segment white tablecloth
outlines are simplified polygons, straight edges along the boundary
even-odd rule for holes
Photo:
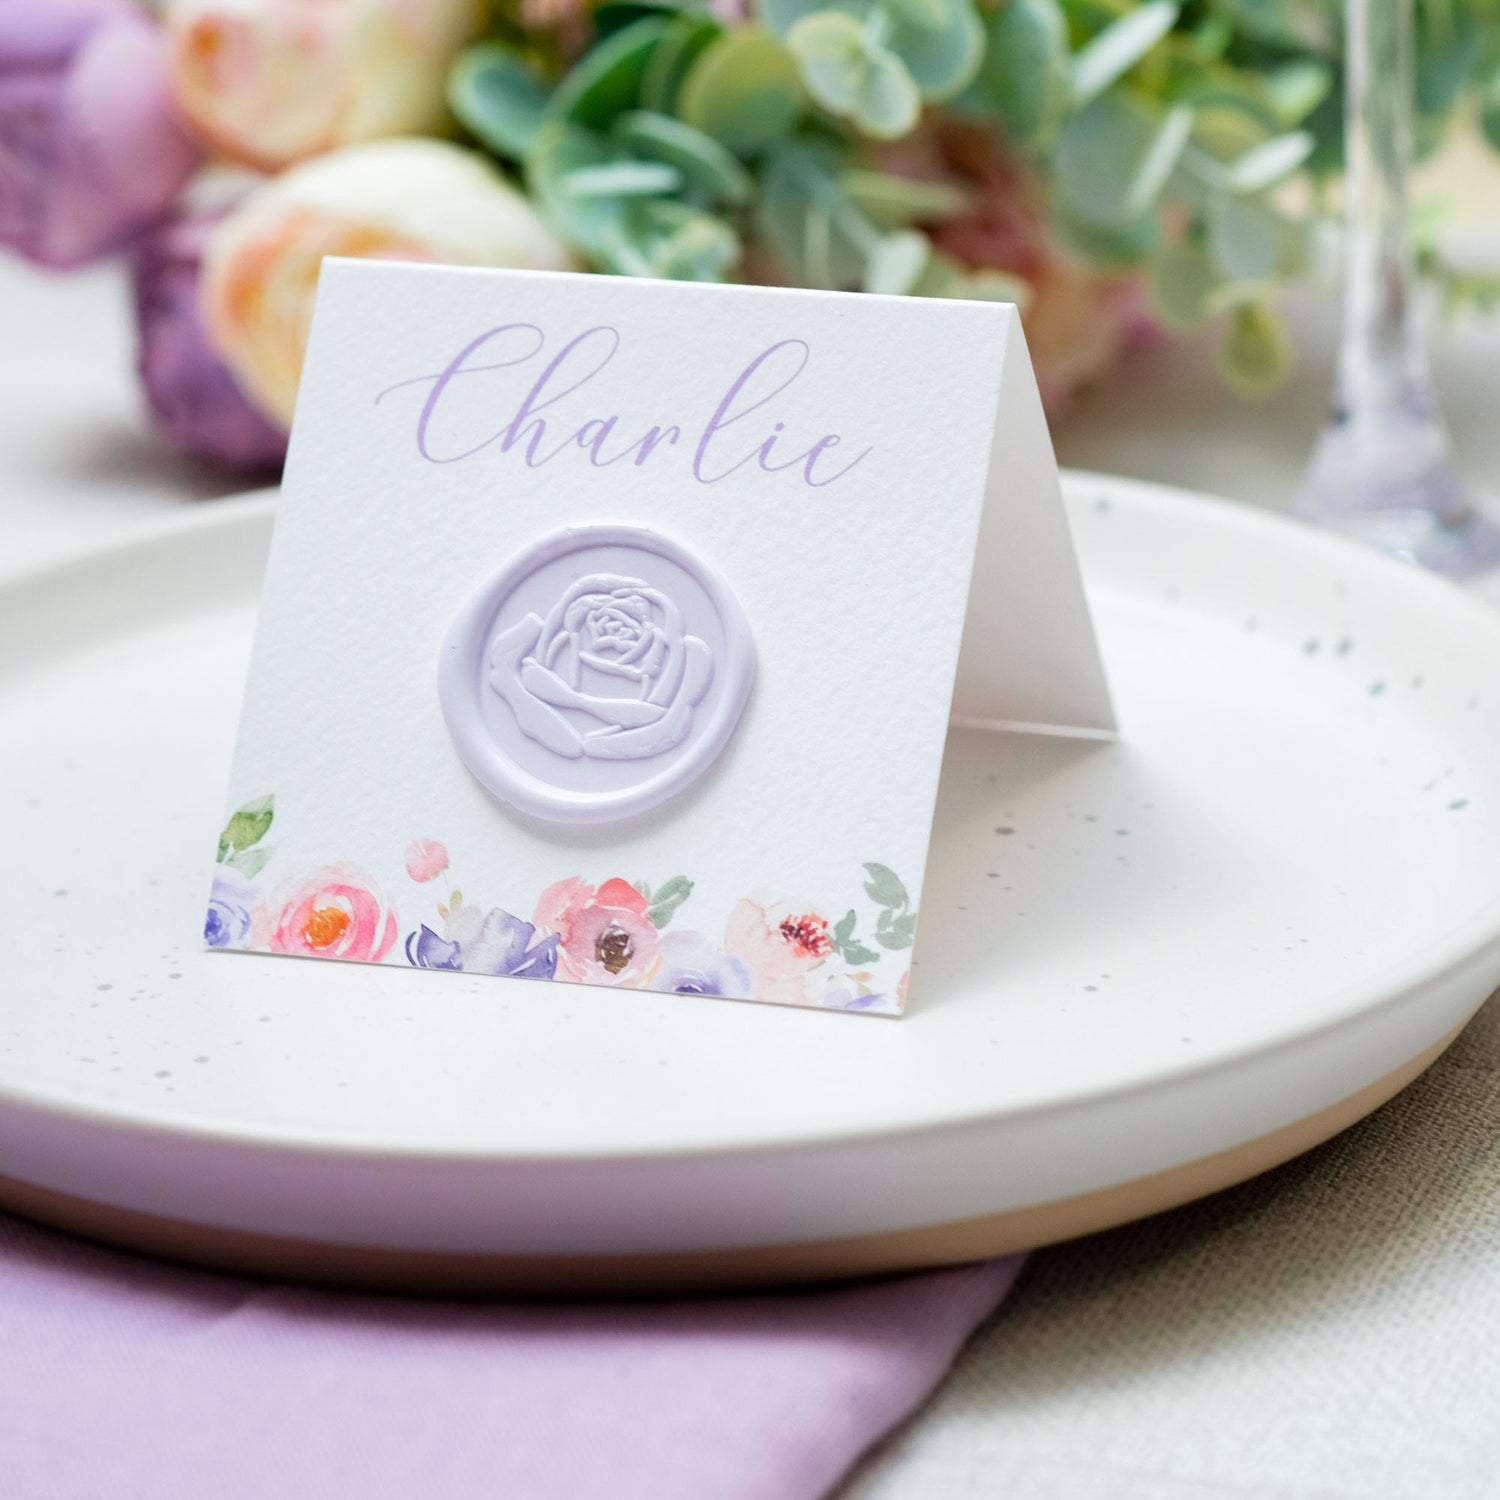
[[[1234,1496],[1286,1500],[1491,1500],[1500,1494],[1500,1017],[1493,1005],[1426,1077],[1368,1121],[1300,1161],[1198,1205],[1038,1254],[995,1319],[981,1331],[929,1406],[871,1457],[841,1492],[841,1500],[1198,1500]],[[0,261],[0,561],[24,563],[124,533],[178,505],[232,488],[166,452],[147,432],[129,373],[130,343],[123,287],[112,270],[56,281]],[[1265,404],[1244,404],[1219,387],[1204,344],[1142,354],[1125,378],[1084,396],[1057,435],[1062,461],[1278,505],[1291,490],[1321,418],[1329,381],[1333,318],[1328,304],[1305,298],[1296,316],[1305,362],[1292,386]],[[1500,493],[1500,333],[1475,325],[1440,339],[1437,372],[1466,469]]]

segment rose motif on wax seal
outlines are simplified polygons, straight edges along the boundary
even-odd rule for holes
[[[679,745],[690,731],[693,712],[710,686],[714,663],[707,643],[684,630],[682,613],[670,597],[640,579],[598,573],[573,583],[543,619],[531,612],[496,638],[489,656],[491,689],[510,707],[523,734],[561,756],[633,760],[656,756]],[[583,729],[564,714],[573,709],[595,723]]]
[[[516,811],[553,822],[607,823],[648,811],[681,794],[713,765],[736,731],[753,683],[756,656],[749,622],[730,587],[703,559],[652,529],[620,525],[571,527],[538,540],[512,557],[462,605],[444,640],[438,685],[445,721],[462,761],[485,788]]]

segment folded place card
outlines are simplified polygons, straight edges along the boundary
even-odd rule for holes
[[[206,933],[211,946],[885,1013],[902,1009],[947,722],[1111,729],[1109,702],[1071,550],[1048,437],[1015,310],[1006,305],[330,260],[324,265],[232,773],[231,814],[219,842]]]

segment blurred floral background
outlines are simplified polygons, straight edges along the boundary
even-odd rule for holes
[[[116,254],[131,257],[142,387],[165,439],[230,471],[274,471],[284,451],[321,258],[326,254],[1016,300],[1052,411],[1137,343],[1213,324],[1224,378],[1249,395],[1275,387],[1293,357],[1277,308],[1285,284],[1337,266],[1336,200],[1341,165],[1341,4],[1334,0],[793,0],[244,0],[0,0],[0,245],[60,272]],[[1500,149],[1500,0],[1418,0],[1418,151],[1471,127]],[[1423,264],[1450,303],[1500,301],[1500,277],[1444,264],[1431,217],[1418,222]]]

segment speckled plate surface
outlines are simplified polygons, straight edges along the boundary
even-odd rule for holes
[[[216,830],[272,511],[266,498],[218,503],[143,539],[0,584],[0,917],[8,940],[0,1026],[0,1178],[178,1222],[359,1248],[540,1257],[707,1252],[884,1234],[1020,1210],[1120,1185],[1268,1136],[1407,1066],[1472,1013],[1500,976],[1500,619],[1442,583],[1274,518],[1123,482],[1072,476],[1069,503],[1125,736],[1117,746],[965,730],[950,738],[908,1016],[901,1022],[675,997],[201,951],[203,852]]]

